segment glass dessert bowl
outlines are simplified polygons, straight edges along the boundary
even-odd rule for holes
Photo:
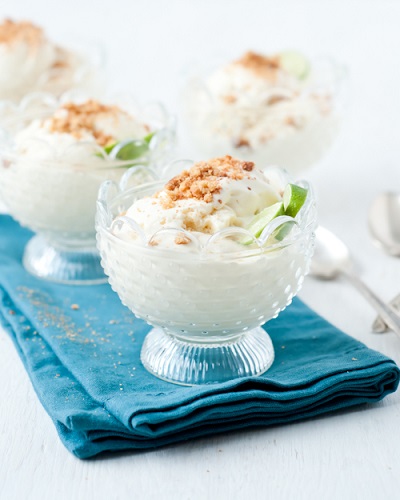
[[[136,185],[157,178],[157,163],[167,156],[174,144],[174,121],[160,105],[145,107],[133,114],[129,108],[86,99],[74,102],[69,100],[57,102],[55,107],[47,106],[47,116],[33,120],[27,126],[24,113],[10,117],[11,126],[9,132],[3,130],[0,143],[0,197],[13,217],[24,226],[37,233],[27,244],[23,259],[26,269],[33,274],[42,278],[64,283],[94,283],[106,280],[96,247],[95,234],[95,218],[97,194],[101,183],[109,179],[129,185]]]
[[[239,377],[260,375],[270,367],[275,357],[271,339],[261,325],[278,315],[290,302],[301,286],[312,256],[316,216],[314,196],[310,187],[305,181],[290,185],[286,172],[277,168],[257,169],[252,162],[242,162],[227,156],[195,164],[164,185],[159,181],[128,189],[107,180],[100,188],[96,223],[98,246],[109,282],[124,303],[135,315],[154,327],[146,337],[141,352],[141,360],[146,369],[161,379],[184,385],[221,382]]]
[[[344,68],[329,58],[318,58],[312,61],[292,50],[269,56],[248,52],[239,59],[229,63],[218,61],[207,67],[197,67],[189,72],[183,94],[182,104],[184,121],[193,142],[201,155],[214,156],[227,152],[234,156],[259,163],[280,165],[293,174],[303,171],[321,159],[338,134],[342,117]]]
[[[12,102],[18,102],[27,94],[36,91],[48,92],[58,96],[70,89],[77,89],[84,90],[92,95],[96,95],[103,90],[104,83],[104,77],[102,69],[103,57],[97,46],[89,43],[81,44],[75,41],[67,47],[58,45],[49,39],[41,28],[27,21],[14,21],[9,18],[0,23],[0,99]]]

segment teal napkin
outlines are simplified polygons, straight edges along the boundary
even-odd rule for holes
[[[272,368],[265,374],[256,378],[245,378],[217,385],[186,387],[169,384],[150,375],[142,366],[139,359],[141,344],[150,327],[125,308],[108,285],[84,287],[53,284],[33,278],[22,268],[21,259],[24,245],[31,235],[6,216],[0,216],[0,320],[11,336],[41,401],[54,423],[64,445],[79,458],[88,458],[106,451],[153,448],[194,438],[239,429],[288,423],[359,404],[378,401],[396,389],[399,381],[399,370],[393,361],[341,332],[297,300],[275,320],[268,323],[267,328],[275,346],[276,358]]]

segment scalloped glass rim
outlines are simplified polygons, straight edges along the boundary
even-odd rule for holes
[[[322,75],[321,66],[328,65],[331,71],[332,80],[329,86],[327,83],[317,79],[313,85],[305,86],[297,98],[305,98],[311,93],[326,91],[333,84],[333,89],[331,93],[337,103],[339,97],[343,90],[343,83],[346,79],[348,74],[348,66],[335,60],[332,56],[322,54],[317,56],[307,58],[310,61],[311,71],[310,75],[317,76],[319,71]],[[216,98],[210,90],[205,79],[214,71],[234,61],[234,59],[227,57],[220,56],[212,58],[208,63],[195,61],[187,65],[187,69],[185,72],[186,84],[186,88],[194,84],[206,95],[210,102],[214,107],[217,103]],[[242,109],[251,109],[254,107],[250,102],[248,106],[242,105]],[[306,84],[307,79],[303,80]]]
[[[203,246],[195,235],[183,229],[168,227],[160,229],[148,238],[135,220],[126,216],[113,217],[110,209],[116,205],[124,198],[142,193],[155,192],[161,188],[165,182],[159,180],[142,184],[138,187],[126,189],[112,181],[106,181],[101,185],[97,202],[96,226],[98,231],[106,231],[112,239],[127,248],[134,246],[144,251],[150,251],[160,256],[170,257],[172,255],[179,255],[179,259],[184,258],[191,258],[196,255],[203,259],[212,257],[223,256],[231,259],[247,257],[288,247],[304,237],[304,235],[314,230],[316,224],[315,199],[313,189],[307,181],[301,180],[295,183],[309,191],[306,201],[296,217],[281,216],[274,219],[265,227],[260,236],[256,238],[246,229],[238,227],[229,227],[212,234]],[[186,253],[167,248],[159,248],[150,244],[158,235],[167,233],[180,234],[185,236],[193,242],[196,248],[195,252]],[[219,239],[228,237],[234,235],[252,239],[257,246],[256,248],[245,248],[239,251],[225,252],[212,251],[213,244]],[[138,234],[141,245],[133,241],[125,241],[112,232],[115,227],[126,223]],[[299,231],[291,231],[283,240],[268,244],[268,240],[274,231],[287,222],[295,223]],[[285,171],[281,169],[284,176]]]
[[[123,144],[134,142],[139,146],[148,146],[149,152],[136,159],[130,160],[116,160],[111,151],[108,155],[102,147],[89,141],[83,141],[69,146],[64,150],[56,152],[52,146],[42,139],[29,138],[28,142],[37,141],[48,150],[49,154],[43,161],[38,159],[42,165],[57,163],[61,166],[80,166],[79,162],[70,162],[62,157],[74,150],[89,145],[93,150],[93,156],[100,156],[105,165],[94,161],[90,166],[91,169],[100,169],[121,168],[143,163],[143,161],[151,160],[152,155],[156,154],[162,144],[166,141],[174,141],[176,130],[176,120],[174,115],[169,114],[161,102],[153,101],[140,106],[129,94],[123,94],[124,100],[128,105],[122,109],[135,108],[142,115],[146,115],[146,109],[156,109],[161,117],[160,122],[162,126],[154,129],[154,134],[149,143],[141,139],[124,140]],[[43,119],[51,114],[62,104],[66,102],[77,102],[91,98],[87,94],[78,90],[73,90],[64,93],[58,98],[47,92],[35,92],[28,94],[16,104],[8,100],[0,101],[0,126],[2,127],[0,135],[0,145],[2,149],[2,156],[11,160],[19,157],[13,138],[13,134],[7,131],[7,124],[10,127],[20,125],[19,129],[23,128],[24,122],[36,119]],[[104,100],[108,102],[118,101],[120,97],[117,93],[115,96]]]

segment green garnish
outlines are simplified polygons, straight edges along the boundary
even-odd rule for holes
[[[284,51],[279,54],[280,63],[282,68],[300,80],[304,79],[309,75],[310,71],[310,64],[307,58],[302,54],[296,51]]]
[[[250,224],[246,229],[256,238],[260,236],[263,230],[267,225],[270,222],[275,218],[284,214],[283,202],[279,202],[265,208],[259,213],[254,217]],[[245,245],[253,243],[253,238],[246,238],[240,242]]]
[[[106,146],[103,148],[105,152],[105,153],[110,154],[113,148],[117,145],[118,145],[118,142],[115,142],[111,144]]]
[[[130,141],[123,145],[118,151],[115,157],[117,159],[125,161],[131,160],[135,160],[139,158],[149,151],[148,144],[142,141]],[[122,143],[118,143],[117,146],[118,146]]]
[[[148,152],[150,143],[156,132],[151,132],[142,139],[140,140],[125,141],[121,141],[115,142],[104,147],[104,152],[109,156],[115,148],[121,145],[121,143],[125,143],[118,151],[114,158],[124,161],[135,160],[143,156]],[[101,153],[96,153],[96,156],[102,157]]]
[[[300,210],[304,204],[308,193],[307,189],[301,187],[295,184],[288,184],[285,188],[283,196],[283,202],[284,206],[285,214],[294,218]]]
[[[154,131],[150,133],[143,138],[144,142],[145,141],[148,145],[155,134],[155,132]]]
[[[295,184],[288,184],[284,190],[283,201],[274,204],[264,209],[254,217],[246,229],[256,238],[260,236],[267,224],[277,217],[285,215],[293,218],[293,222],[285,222],[273,233],[276,240],[280,241],[290,233],[294,223],[294,219],[304,204],[308,193],[307,189],[301,187]],[[245,245],[250,245],[254,240],[250,238],[246,238],[240,242]]]

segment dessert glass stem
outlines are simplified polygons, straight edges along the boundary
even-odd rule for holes
[[[35,235],[28,243],[25,248],[23,259],[24,266],[28,272],[38,277],[51,281],[65,284],[80,285],[85,284],[89,285],[103,283],[107,281],[106,277],[100,263],[100,257],[93,241],[93,246],[89,245],[82,247],[68,247],[56,244],[52,241],[41,235]]]
[[[228,341],[216,343],[207,342],[205,338],[203,343],[185,341],[160,327],[154,327],[146,337],[141,352],[141,360],[146,369],[154,375],[166,381],[182,385],[190,385],[219,383],[242,377],[257,376],[265,372],[272,365],[274,358],[274,351],[271,339],[264,329],[260,327],[247,331]]]

